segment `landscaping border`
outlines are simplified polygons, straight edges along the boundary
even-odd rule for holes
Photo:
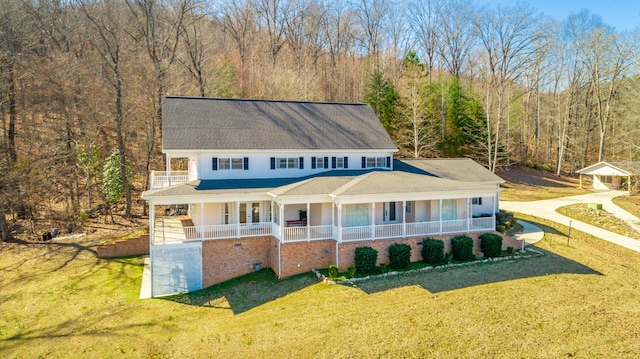
[[[524,255],[514,255],[502,257],[488,258],[472,261],[460,263],[453,263],[436,266],[427,266],[422,268],[403,271],[392,271],[377,275],[370,275],[363,277],[356,277],[338,281],[331,280],[314,268],[310,269],[321,282],[329,285],[340,284],[349,284],[361,281],[405,274],[430,271],[436,269],[445,269],[455,267],[460,267],[484,263],[504,261],[508,260],[527,259],[543,256],[545,254],[540,251],[528,248],[526,251],[535,253],[534,254]]]

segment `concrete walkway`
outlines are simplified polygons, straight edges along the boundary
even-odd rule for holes
[[[149,256],[145,256],[144,261],[144,266],[142,278],[140,295],[139,299],[147,299],[151,298],[151,277],[150,264],[150,260]]]
[[[544,232],[538,227],[528,222],[522,220],[518,220],[517,224],[520,224],[523,228],[523,232],[514,235],[514,238],[518,240],[522,240],[527,244],[525,245],[530,245],[535,243],[541,240],[544,236]]]
[[[572,227],[581,231],[602,239],[622,246],[640,253],[640,241],[635,239],[624,236],[587,224],[562,215],[555,211],[559,207],[579,203],[602,203],[603,209],[615,216],[626,221],[631,227],[640,232],[640,219],[625,211],[614,204],[611,200],[615,197],[627,194],[623,191],[600,191],[582,195],[545,200],[524,202],[500,201],[500,208],[513,212],[517,212],[542,218],[566,225],[567,227],[571,221]]]

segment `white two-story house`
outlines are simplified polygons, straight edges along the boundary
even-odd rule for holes
[[[151,266],[153,296],[200,289],[261,268],[270,267],[280,278],[336,263],[343,271],[353,265],[353,254],[357,246],[371,246],[378,249],[380,261],[387,262],[387,247],[396,241],[412,245],[414,261],[420,259],[420,243],[425,236],[443,239],[447,247],[451,236],[464,233],[476,238],[479,234],[494,230],[501,179],[470,159],[393,160],[397,149],[371,108],[364,104],[318,103],[310,102],[172,97],[166,97],[163,106],[162,148],[166,156],[166,171],[151,173],[151,189],[142,194],[150,207]],[[172,171],[172,158],[188,163],[188,171]]]

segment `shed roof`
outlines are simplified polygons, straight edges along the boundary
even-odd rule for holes
[[[167,96],[163,103],[163,150],[267,150],[271,149],[336,150],[345,149],[368,150],[398,150],[371,108],[365,104],[354,104],[292,101],[205,98],[176,97]]]
[[[609,167],[626,175],[640,175],[640,161],[602,161],[595,164],[586,167],[576,171],[576,173],[583,174],[592,174],[598,170],[605,167]]]

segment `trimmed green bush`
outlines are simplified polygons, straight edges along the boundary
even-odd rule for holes
[[[509,254],[510,256],[514,254],[514,247],[509,246],[506,251],[508,256]]]
[[[338,277],[339,273],[339,269],[337,265],[333,264],[329,266],[328,271],[329,277],[332,279]]]
[[[500,232],[505,232],[503,231],[508,230],[515,225],[517,221],[513,213],[504,210],[500,210],[496,215],[496,230]]]
[[[428,264],[439,264],[443,262],[445,257],[444,248],[444,242],[440,240],[429,237],[425,237],[422,242],[422,248],[421,252],[424,262]]]
[[[404,269],[408,267],[410,263],[411,251],[411,246],[407,244],[394,243],[390,245],[388,249],[389,251],[390,266],[394,269]]]
[[[465,235],[459,235],[452,238],[451,240],[453,259],[459,261],[467,261],[475,259],[475,257],[473,254],[473,239]]]
[[[374,272],[376,265],[378,255],[378,251],[370,247],[366,246],[367,247],[359,247],[355,249],[355,257],[354,259],[356,271],[358,273],[365,274],[369,274]]]
[[[350,278],[356,277],[355,276],[356,271],[355,267],[349,267],[348,270],[348,274]]]
[[[481,241],[480,245],[483,253],[485,257],[500,257],[502,249],[502,237],[496,234],[490,233],[484,233],[479,237]]]

